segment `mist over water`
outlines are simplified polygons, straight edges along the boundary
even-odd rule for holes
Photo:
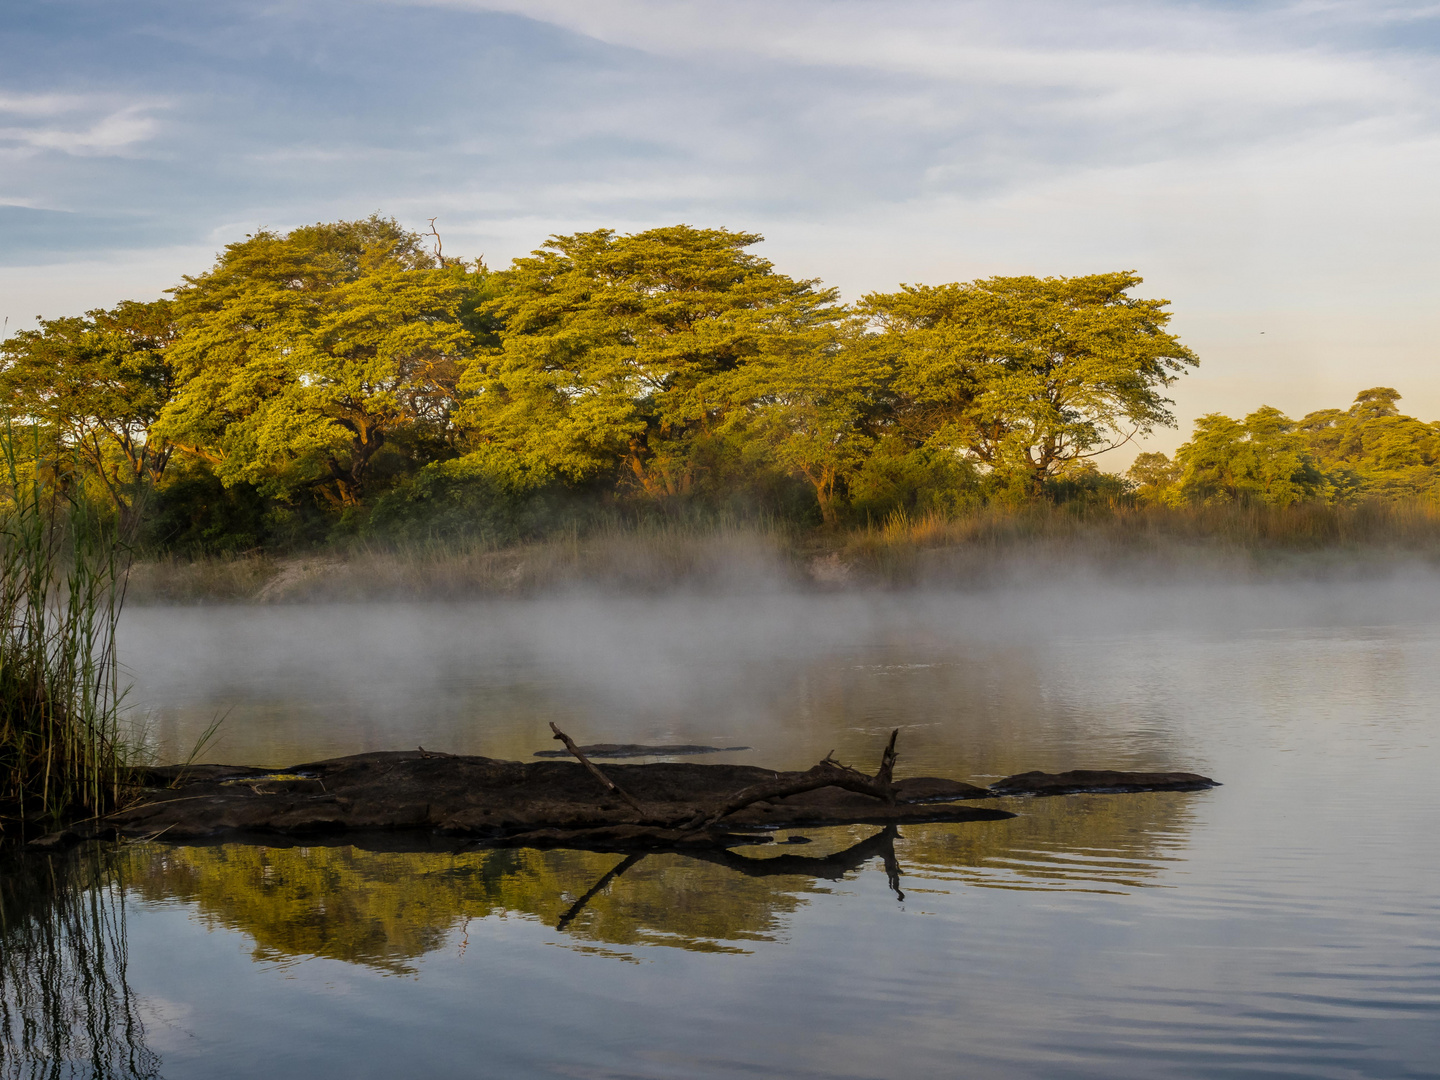
[[[276,767],[345,753],[414,747],[519,759],[548,746],[551,719],[583,741],[690,742],[754,746],[753,760],[788,768],[812,763],[837,739],[868,761],[876,733],[900,725],[909,767],[1007,768],[994,743],[1042,755],[1023,767],[1060,767],[1068,751],[1055,728],[1073,725],[1091,747],[1101,738],[1113,765],[1179,766],[1172,753],[1203,754],[1201,747],[1176,745],[1175,680],[1195,681],[1206,698],[1237,691],[1235,679],[1283,677],[1239,667],[1205,681],[1215,650],[1262,641],[1273,651],[1287,634],[1311,637],[1424,627],[1440,613],[1440,577],[1417,570],[1380,579],[1320,583],[1128,585],[1102,581],[966,592],[624,596],[587,595],[449,604],[397,603],[131,608],[125,615],[119,645],[137,714],[148,724],[162,760],[182,759],[211,722],[224,718],[202,759]]]
[[[881,1077],[1432,1077],[1440,1015],[1440,578],[1414,569],[1324,581],[1128,584],[1112,577],[958,592],[626,596],[594,594],[480,603],[130,609],[120,646],[162,757],[180,757],[217,714],[227,717],[205,760],[278,766],[364,750],[415,747],[523,759],[549,746],[550,719],[582,741],[697,742],[755,748],[719,759],[800,769],[827,753],[871,769],[890,727],[901,727],[899,773],[986,780],[1028,768],[1191,768],[1224,782],[1212,791],[1003,800],[1012,821],[904,827],[890,840],[868,828],[814,831],[800,854],[833,857],[832,869],[773,874],[671,854],[624,864],[618,855],[573,852],[143,845],[124,852],[130,983],[164,1077],[260,1077],[282,1059],[290,1076]]]

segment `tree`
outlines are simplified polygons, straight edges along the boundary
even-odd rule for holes
[[[170,458],[172,447],[152,433],[154,424],[173,394],[174,378],[167,351],[175,335],[170,301],[144,303],[127,301],[110,310],[97,309],[80,316],[40,321],[39,329],[22,331],[0,344],[0,398],[7,402],[13,418],[30,420],[49,433],[53,452],[78,454],[116,509],[127,532],[142,490],[159,482]]]
[[[383,218],[309,226],[281,235],[265,231],[227,247],[212,270],[175,289],[174,310],[182,334],[170,351],[182,385],[161,419],[160,429],[173,444],[212,463],[224,483],[250,482],[266,495],[287,499],[310,489],[338,507],[358,504],[372,481],[377,453],[399,439],[422,445],[425,457],[445,454],[457,401],[456,384],[473,349],[474,335],[464,320],[484,288],[484,268],[437,260],[425,250],[420,237]]]
[[[894,355],[897,424],[916,443],[948,447],[995,471],[1020,473],[1033,495],[1067,463],[1102,453],[1174,420],[1162,391],[1198,359],[1168,331],[1167,300],[1137,299],[1127,293],[1143,280],[1135,273],[1121,272],[1068,278],[1005,277],[936,286],[904,286],[898,293],[866,295],[860,308],[875,324]]]
[[[1263,406],[1239,422],[1220,414],[1207,414],[1196,421],[1192,439],[1177,450],[1175,460],[1181,474],[1176,492],[1176,499],[1207,504],[1257,501],[1280,507],[1329,497],[1329,481],[1308,449],[1307,440],[1290,419],[1273,407]]]
[[[1146,502],[1162,499],[1180,478],[1181,470],[1166,454],[1158,452],[1143,452],[1137,455],[1126,475],[1136,487],[1137,495]]]
[[[732,407],[728,413],[731,426],[763,441],[781,466],[800,475],[812,486],[823,522],[835,525],[837,486],[862,465],[876,440],[873,423],[888,373],[885,363],[861,342],[854,326],[848,334],[832,324],[800,330],[770,343],[756,358],[723,379],[724,395]]]
[[[1359,392],[1349,410],[1330,409],[1310,413],[1300,421],[1299,428],[1306,436],[1311,453],[1333,474],[1345,473],[1353,478],[1354,495],[1387,498],[1415,497],[1440,490],[1440,424],[1428,424],[1400,413],[1396,404],[1402,396],[1392,388],[1378,387]]]
[[[497,294],[482,310],[498,324],[500,345],[472,366],[461,387],[475,395],[466,403],[465,420],[475,438],[526,458],[532,468],[549,470],[574,482],[620,472],[650,497],[688,494],[702,477],[697,447],[722,425],[728,408],[724,378],[762,355],[778,355],[782,339],[830,325],[843,316],[832,291],[776,273],[769,262],[744,250],[761,241],[760,235],[679,225],[623,236],[605,230],[555,237],[499,275]]]

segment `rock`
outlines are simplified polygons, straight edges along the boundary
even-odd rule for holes
[[[623,830],[637,825],[637,814],[574,761],[513,762],[481,757],[431,753],[422,750],[362,754],[272,771],[219,765],[150,771],[149,782],[172,785],[148,789],[140,802],[108,817],[103,825],[127,836],[161,835],[168,842],[236,834],[314,835],[408,829],[506,844],[527,835],[526,843],[562,843],[558,834],[605,828],[622,831],[590,836],[594,843],[613,848],[641,841]],[[991,819],[1014,816],[1003,810],[956,805],[958,800],[990,798],[988,790],[939,778],[910,778],[896,783],[897,804],[830,787],[750,806],[724,819],[726,829],[773,828],[793,825],[890,824]],[[606,776],[645,807],[646,845],[655,846],[657,830],[671,828],[750,786],[788,774],[742,765],[661,762],[606,766]]]
[[[82,836],[74,830],[66,829],[41,836],[25,844],[25,850],[43,852],[63,852],[82,842]]]
[[[1218,786],[1218,782],[1198,774],[1186,772],[1129,772],[1106,770],[1074,770],[1056,774],[1034,771],[1010,776],[990,786],[991,793],[1003,795],[1018,794],[1052,795],[1087,792],[1195,791]]]
[[[746,751],[753,748],[746,746],[720,747],[691,744],[660,744],[656,745],[600,743],[578,747],[589,758],[614,759],[654,756],[690,756],[704,754]],[[534,752],[533,756],[541,758],[569,758],[570,752],[565,749],[548,749]]]

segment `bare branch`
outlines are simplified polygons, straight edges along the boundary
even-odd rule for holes
[[[644,818],[646,812],[640,804],[616,785],[584,755],[570,737],[561,731],[552,720],[549,725],[553,733],[553,738],[562,742],[570,752],[590,773],[600,781],[605,788],[630,806]]]

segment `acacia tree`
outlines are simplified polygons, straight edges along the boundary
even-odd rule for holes
[[[357,503],[365,493],[377,452],[396,436],[442,444],[450,438],[457,382],[475,340],[463,317],[483,284],[484,269],[439,260],[425,250],[421,238],[388,219],[309,225],[284,235],[264,231],[227,247],[212,270],[175,290],[174,308],[181,335],[170,351],[181,386],[160,420],[160,430],[175,445],[210,462],[224,483],[251,482],[264,494],[285,498],[310,489],[340,507]]]
[[[145,303],[127,301],[110,310],[95,309],[82,316],[40,321],[39,329],[21,331],[0,344],[0,395],[13,418],[29,420],[50,434],[53,453],[76,453],[99,482],[128,530],[142,491],[160,481],[171,455],[171,447],[151,430],[172,395],[174,380],[167,350],[175,335],[170,301]]]
[[[730,407],[726,426],[762,442],[779,466],[804,478],[812,487],[824,523],[836,523],[838,488],[860,467],[875,445],[889,371],[883,355],[868,347],[854,321],[800,329],[776,340],[753,361],[731,373],[722,383]]]
[[[461,387],[474,394],[465,405],[465,421],[477,439],[525,458],[536,467],[579,482],[617,470],[650,496],[687,494],[700,477],[697,445],[722,427],[729,401],[725,377],[777,347],[779,339],[839,320],[834,291],[776,273],[769,262],[744,250],[762,239],[759,235],[678,225],[621,237],[609,229],[557,237],[498,276],[497,296],[483,310],[499,324],[499,346],[473,364]]]
[[[1295,423],[1274,407],[1263,406],[1239,422],[1220,414],[1208,414],[1197,419],[1191,440],[1176,450],[1175,463],[1180,475],[1170,501],[1209,504],[1254,501],[1283,507],[1328,496],[1328,480],[1309,450],[1305,437]]]
[[[860,312],[872,319],[893,357],[897,425],[914,443],[952,449],[997,472],[1019,473],[1035,495],[1067,463],[1097,455],[1174,421],[1162,391],[1198,358],[1166,330],[1168,301],[1134,298],[1127,292],[1143,280],[1132,272],[1069,277],[1003,277],[937,286],[905,286],[897,293],[867,295]]]
[[[1389,498],[1418,496],[1440,489],[1440,424],[1424,422],[1400,413],[1397,403],[1402,396],[1391,387],[1376,387],[1359,392],[1349,410],[1331,409],[1309,413],[1299,423],[1299,429],[1305,433],[1310,449],[1333,476],[1350,478],[1358,493]]]

